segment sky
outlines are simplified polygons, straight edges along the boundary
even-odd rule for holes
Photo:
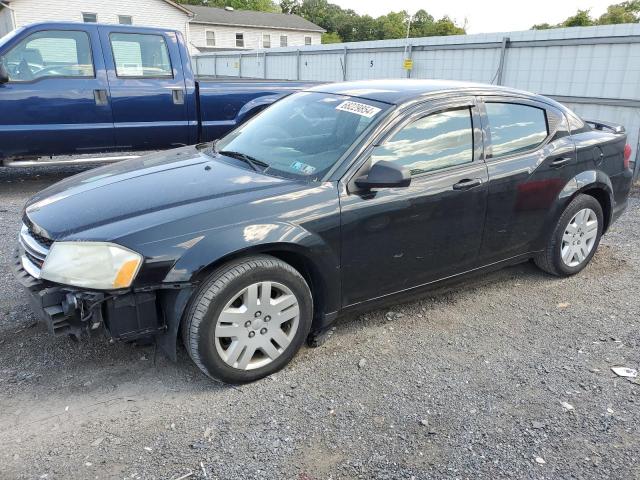
[[[454,19],[459,25],[463,25],[467,18],[467,33],[483,33],[528,30],[532,25],[542,23],[559,23],[575,13],[579,9],[591,9],[591,15],[597,17],[605,12],[608,5],[618,3],[623,0],[510,0],[448,0],[444,1],[414,0],[396,0],[389,2],[378,0],[329,0],[345,8],[350,8],[361,14],[366,14],[376,17],[392,11],[407,10],[411,15],[421,8],[437,18],[447,15]]]

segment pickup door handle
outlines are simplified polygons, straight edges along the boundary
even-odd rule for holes
[[[108,95],[107,90],[101,89],[98,89],[94,90],[94,97],[96,105],[100,106],[104,106],[108,105]]]
[[[568,164],[572,159],[568,157],[564,157],[552,161],[551,163],[551,167],[554,168],[561,168]]]
[[[184,105],[184,91],[181,89],[173,89],[172,92],[173,103],[177,105]]]
[[[453,185],[452,189],[461,191],[462,190],[468,190],[475,187],[479,186],[482,184],[482,180],[478,178],[474,179],[465,179]]]

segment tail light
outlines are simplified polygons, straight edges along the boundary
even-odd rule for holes
[[[623,160],[624,169],[629,169],[630,163],[631,154],[632,152],[630,144],[626,144],[624,150],[624,162]]]

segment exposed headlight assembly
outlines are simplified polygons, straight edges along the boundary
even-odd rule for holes
[[[108,290],[126,288],[130,286],[135,278],[144,258],[139,254],[116,244],[101,242],[54,242],[47,256],[41,271],[41,278],[57,283],[91,289]]]

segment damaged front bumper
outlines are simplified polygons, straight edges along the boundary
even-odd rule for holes
[[[115,340],[133,340],[163,332],[167,328],[162,311],[156,297],[156,291],[107,293],[81,290],[53,284],[40,280],[25,268],[24,253],[21,248],[16,251],[12,265],[16,278],[26,290],[32,307],[47,327],[50,333],[57,336],[72,336],[79,338],[89,335],[91,331],[96,330],[103,326],[108,336]]]

